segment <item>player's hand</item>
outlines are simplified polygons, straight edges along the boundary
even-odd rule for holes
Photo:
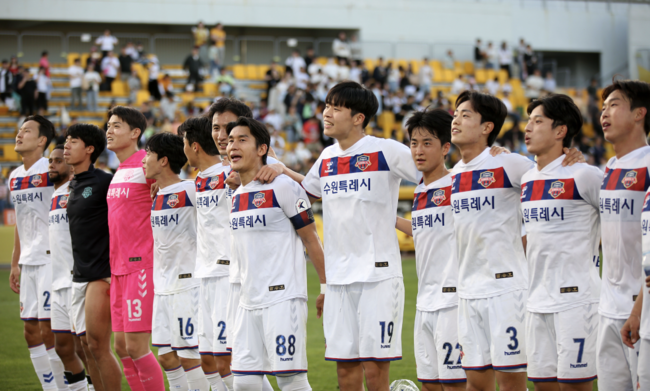
[[[20,293],[20,273],[21,271],[19,266],[16,266],[11,268],[9,279],[10,285],[11,290],[15,293],[18,294]]]
[[[159,186],[156,182],[151,185],[150,194],[152,201],[154,200],[159,190]]]
[[[280,163],[270,165],[266,165],[262,167],[253,180],[258,180],[264,184],[273,182],[275,178],[283,173],[284,166]]]
[[[236,171],[231,171],[226,179],[225,183],[234,191],[235,190],[241,185],[241,179],[239,175]]]
[[[564,148],[563,151],[566,156],[563,162],[562,161],[562,166],[570,166],[576,163],[585,163],[586,161],[583,154],[576,148],[568,149],[570,148]]]
[[[317,318],[320,319],[322,315],[323,311],[325,296],[324,294],[321,294],[317,297],[316,302],[317,314]]]
[[[492,156],[496,156],[503,153],[504,154],[509,154],[511,153],[507,148],[498,146],[492,146],[490,150],[491,157]]]
[[[634,344],[639,340],[640,316],[636,314],[631,314],[630,316],[623,326],[620,332],[623,340],[623,343],[630,348],[634,349]]]

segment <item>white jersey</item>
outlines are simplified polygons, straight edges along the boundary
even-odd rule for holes
[[[457,287],[458,275],[458,262],[453,219],[451,208],[451,173],[444,177],[426,186],[422,183],[415,189],[412,211],[412,231],[415,244],[416,264],[418,283],[417,310],[422,311],[436,311],[440,309],[458,305]]]
[[[645,194],[650,184],[648,169],[650,165],[650,147],[646,146],[629,153],[620,159],[612,157],[607,164],[600,192],[600,207],[602,234],[603,265],[601,295],[599,309],[600,314],[613,319],[628,319],[635,301],[643,282],[641,262],[642,256],[642,236],[639,227]]]
[[[50,255],[48,221],[51,199],[54,189],[53,184],[49,181],[48,166],[48,159],[41,158],[31,166],[29,170],[25,170],[24,165],[19,166],[10,175],[9,180],[12,202],[15,208],[17,230],[20,238],[20,265],[41,265],[50,263]]]
[[[600,291],[599,260],[600,228],[599,194],[603,171],[585,163],[581,163],[566,167],[561,166],[566,155],[562,155],[541,170],[536,166],[522,177],[521,204],[527,235],[527,255],[530,279],[527,307],[529,311],[539,313],[556,313],[599,301]]]
[[[338,143],[328,147],[323,151],[302,182],[303,187],[311,197],[322,198],[323,209],[325,265],[328,284],[344,285],[359,282],[375,282],[402,276],[401,258],[398,241],[394,226],[396,215],[400,183],[402,178],[415,183],[418,175],[408,147],[393,140],[365,136],[344,152]]]
[[[72,253],[72,248],[67,209],[70,182],[68,181],[53,192],[51,199],[51,205],[49,215],[49,233],[52,267],[52,291],[60,289],[72,287],[72,275],[74,259]]]
[[[650,276],[650,265],[650,188],[646,193],[641,217],[642,235],[643,269],[643,278]],[[642,338],[650,340],[650,297],[649,290],[643,282],[643,305],[641,317],[641,321],[639,333]]]
[[[306,261],[302,242],[296,231],[314,222],[308,197],[300,185],[284,175],[280,175],[271,184],[262,184],[258,181],[251,182],[245,186],[241,186],[234,192],[231,217],[231,227],[233,235],[233,247],[238,257],[242,286],[240,304],[242,308],[250,310],[268,307],[279,302],[295,298],[307,299]]]
[[[460,161],[453,169],[451,197],[459,260],[459,297],[466,299],[477,299],[493,297],[509,292],[528,288],[528,274],[525,255],[521,239],[522,227],[522,214],[520,208],[520,198],[521,180],[523,174],[534,166],[534,162],[518,154],[501,154],[494,157],[490,155],[490,148],[486,148],[481,154],[468,163]]]
[[[151,211],[151,226],[153,231],[154,247],[154,292],[159,295],[176,293],[199,286],[199,280],[195,278],[193,274],[195,269],[197,232],[196,211],[194,207],[195,194],[194,183],[187,181],[182,181],[159,190],[153,203]]]

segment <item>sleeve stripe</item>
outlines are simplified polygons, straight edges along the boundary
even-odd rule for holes
[[[310,208],[290,218],[290,220],[296,230],[300,229],[311,224],[315,222],[311,208]]]
[[[310,197],[317,199],[321,199],[321,197],[315,195],[306,190],[302,184],[301,182],[300,185]]]

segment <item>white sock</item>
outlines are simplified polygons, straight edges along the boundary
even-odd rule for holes
[[[94,385],[90,384],[88,386],[88,391],[95,391]]]
[[[187,378],[183,369],[181,365],[176,368],[171,370],[165,370],[166,377],[169,383],[170,391],[188,391],[188,385]]]
[[[262,391],[274,391],[273,388],[268,379],[267,376],[263,376],[263,380]]]
[[[206,377],[200,365],[185,371],[187,378],[187,382],[190,391],[210,391],[211,386]]]
[[[58,391],[68,391],[69,387],[64,375],[64,366],[61,360],[57,354],[54,347],[50,347],[47,351],[51,367],[54,377]]]
[[[233,380],[234,382],[234,376],[232,372],[225,377],[222,377],[222,379],[224,383],[229,391],[233,391],[234,389]]]
[[[88,384],[86,378],[85,371],[82,370],[82,372],[78,374],[74,375],[70,372],[64,372],[67,382],[70,391],[88,391]]]
[[[211,386],[211,390],[214,391],[228,391],[219,373],[215,371],[214,373],[210,374],[205,374],[206,378],[210,384]]]
[[[43,343],[42,344],[29,348],[31,361],[32,361],[34,368],[44,390],[56,390],[56,384],[49,360],[47,351]]]

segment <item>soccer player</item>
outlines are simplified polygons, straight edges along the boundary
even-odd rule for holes
[[[233,235],[233,252],[237,254],[240,268],[242,289],[233,332],[233,372],[237,375],[234,384],[236,391],[261,390],[264,373],[275,375],[280,389],[284,391],[311,391],[307,376],[307,363],[306,350],[307,288],[305,247],[319,276],[321,284],[325,284],[324,258],[321,243],[316,231],[310,203],[304,190],[295,182],[286,176],[280,176],[268,185],[252,180],[266,163],[270,136],[264,125],[250,118],[240,117],[236,122],[228,125],[228,155],[233,169],[239,173],[241,185],[233,195],[231,228]],[[324,294],[317,298],[317,313],[320,318],[323,308]]]
[[[72,166],[75,174],[70,183],[67,209],[74,265],[73,269],[71,303],[73,330],[80,337],[87,361],[90,378],[95,389],[99,391],[119,389],[121,382],[120,369],[111,349],[111,336],[109,300],[110,278],[108,211],[106,198],[112,175],[94,167],[94,163],[105,148],[106,142],[104,132],[96,126],[88,124],[75,124],[67,130],[64,151],[64,158],[67,164]]]
[[[525,322],[528,363],[528,379],[534,382],[536,390],[591,390],[593,381],[596,377],[596,343],[598,324],[597,307],[600,291],[599,260],[600,228],[599,195],[602,173],[597,167],[582,163],[566,167],[561,166],[566,157],[563,152],[582,128],[582,113],[567,95],[550,95],[534,101],[527,108],[529,119],[526,128],[525,142],[529,152],[536,156],[536,166],[523,175],[521,189],[521,205],[527,236],[526,250],[529,269],[528,315]]]
[[[16,136],[15,151],[21,155],[23,164],[10,174],[9,180],[12,202],[15,206],[16,216],[16,225],[10,275],[10,288],[20,296],[20,316],[24,323],[24,334],[30,353],[30,358],[43,389],[65,389],[63,365],[54,349],[55,343],[50,324],[52,279],[48,225],[49,209],[54,188],[48,174],[48,159],[41,157],[54,136],[54,125],[44,117],[37,115],[27,117],[21,126]]]
[[[64,160],[64,146],[60,143],[51,152],[49,158],[48,173],[55,190],[52,196],[49,217],[49,238],[52,266],[51,324],[55,339],[55,348],[64,365],[64,373],[71,391],[87,390],[87,382],[83,363],[79,355],[85,359],[79,338],[72,330],[71,292],[73,268],[73,259],[67,207],[69,195],[69,186],[71,178],[71,168]]]
[[[158,360],[165,370],[171,389],[210,391],[210,385],[202,370],[198,346],[198,338],[195,327],[198,312],[199,290],[199,280],[192,277],[195,270],[197,231],[194,184],[190,181],[181,181],[179,174],[187,159],[183,153],[183,138],[169,133],[161,133],[151,137],[145,146],[146,154],[143,162],[146,178],[156,180],[159,189],[153,203],[150,220],[154,239],[154,305],[152,343],[158,347]]]
[[[115,333],[115,349],[122,362],[126,379],[132,389],[138,391],[158,391],[164,387],[164,381],[161,369],[149,346],[152,324],[153,300],[153,238],[150,224],[151,210],[151,187],[154,181],[146,179],[142,165],[146,152],[139,149],[142,132],[146,127],[146,120],[143,114],[135,109],[121,106],[117,106],[108,112],[107,148],[116,153],[120,163],[111,183],[107,196],[109,211],[108,219],[110,235],[111,267],[111,298],[112,328]]]
[[[650,148],[647,144],[646,138],[650,129],[650,87],[647,83],[635,81],[617,81],[603,90],[602,97],[604,102],[601,120],[605,138],[613,146],[616,156],[611,158],[607,164],[600,192],[600,205],[602,236],[603,265],[601,295],[599,309],[600,319],[598,335],[597,362],[599,388],[610,390],[630,390],[636,386],[637,376],[638,344],[634,345],[636,349],[629,349],[624,346],[620,331],[631,312],[642,285],[642,236],[639,230],[644,197],[650,185]]]
[[[461,364],[460,347],[458,343],[458,299],[457,295],[458,263],[451,205],[451,173],[445,168],[445,159],[450,148],[452,116],[445,110],[438,109],[415,113],[408,120],[406,125],[411,143],[412,158],[417,168],[423,175],[423,181],[416,187],[410,222],[398,216],[396,228],[409,235],[414,237],[418,280],[417,311],[415,321],[414,341],[418,380],[423,383],[422,391],[436,391],[466,388],[466,376]]]

